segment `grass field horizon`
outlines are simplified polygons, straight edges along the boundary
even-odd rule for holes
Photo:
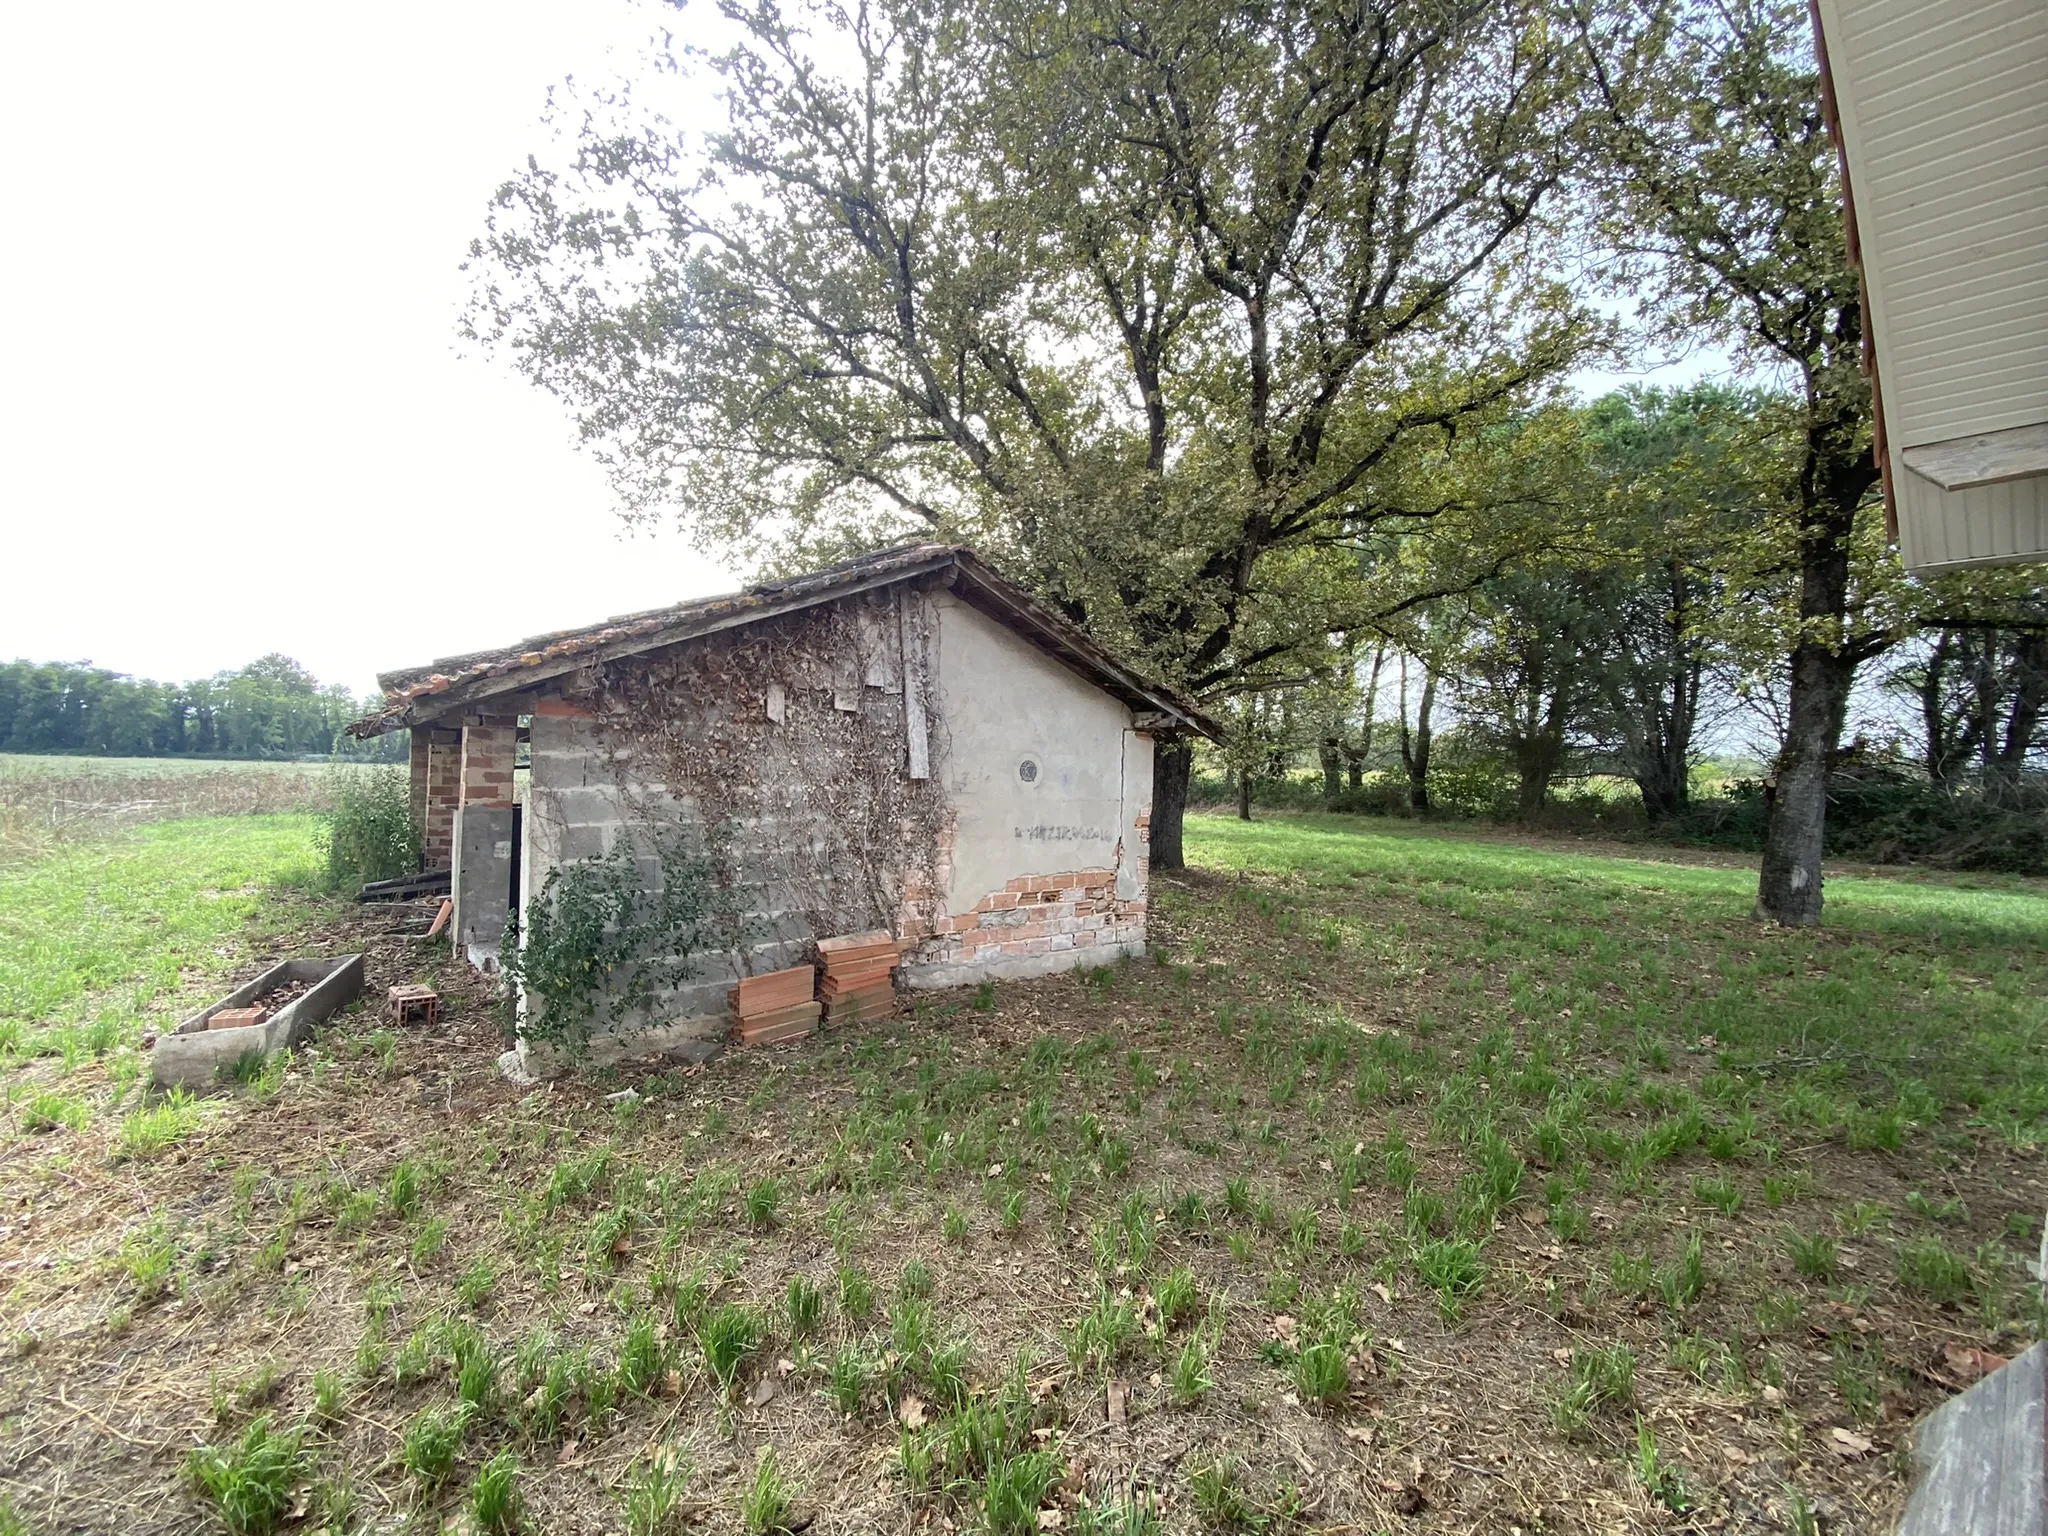
[[[147,776],[160,773],[197,773],[220,770],[321,770],[331,767],[381,766],[358,759],[338,757],[234,757],[186,755],[141,756],[103,756],[84,754],[0,752],[0,777],[47,773],[56,776],[96,773]]]
[[[1568,1531],[1886,1531],[1907,1487],[1906,1431],[1928,1407],[2041,1334],[2039,1294],[2024,1270],[2048,1193],[2048,891],[1992,877],[1831,876],[1827,927],[1787,933],[1752,923],[1753,867],[1341,817],[1190,818],[1190,871],[1154,879],[1152,958],[1071,976],[914,997],[903,1016],[689,1069],[594,1073],[528,1091],[499,1078],[496,1010],[461,968],[307,881],[319,858],[313,818],[238,818],[127,829],[0,872],[0,1197],[9,1202],[0,1318],[17,1356],[0,1389],[0,1491],[30,1528],[211,1530],[225,1519],[338,1531],[420,1526],[572,1532],[746,1529],[771,1494],[820,1533],[940,1525],[999,1532]],[[372,984],[431,978],[447,1000],[444,1034],[392,1031],[366,1005],[294,1058],[201,1100],[143,1095],[141,1038],[283,952],[365,950]]]

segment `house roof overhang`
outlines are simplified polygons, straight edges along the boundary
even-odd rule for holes
[[[370,737],[489,707],[509,695],[526,694],[589,667],[906,582],[941,585],[1126,704],[1148,729],[1221,737],[1221,726],[1177,692],[1130,669],[1081,631],[961,545],[921,544],[890,549],[783,580],[759,583],[738,593],[701,599],[611,619],[595,625],[533,637],[512,646],[454,656],[378,675],[385,697],[383,709],[348,726],[351,736]]]
[[[2048,8],[2039,0],[1810,0],[1825,117],[1840,154],[1848,249],[1861,277],[1865,368],[1872,382],[1875,443],[1890,524],[1908,569],[1922,571],[2048,559],[2048,177]]]

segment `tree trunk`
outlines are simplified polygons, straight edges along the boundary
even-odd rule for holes
[[[1326,808],[1333,807],[1343,789],[1341,743],[1338,738],[1332,736],[1323,738],[1319,745],[1319,758],[1324,780],[1324,799]]]
[[[1404,657],[1402,680],[1403,705],[1401,737],[1401,755],[1409,778],[1411,808],[1418,812],[1427,812],[1430,808],[1427,777],[1432,740],[1432,718],[1436,684],[1435,674],[1425,664],[1423,689],[1418,704],[1416,726],[1411,738],[1405,711],[1406,669]]]
[[[1829,779],[1859,661],[1880,653],[1888,642],[1875,634],[1852,648],[1845,632],[1852,609],[1850,582],[1851,552],[1860,502],[1879,477],[1868,445],[1855,446],[1861,416],[1853,402],[1821,396],[1809,399],[1806,454],[1801,476],[1799,616],[1802,634],[1792,653],[1787,729],[1778,765],[1759,879],[1756,917],[1788,926],[1817,925],[1823,912],[1822,863]]]
[[[1986,791],[1993,804],[2016,805],[2028,755],[2040,734],[2043,715],[2048,712],[2048,635],[2035,631],[2019,634],[2012,649],[2011,695],[2002,740],[1986,766]]]
[[[1790,927],[1818,924],[1822,910],[1822,863],[1829,774],[1845,720],[1857,662],[1808,637],[1793,651],[1787,735],[1777,763],[1760,875],[1756,917]],[[1845,606],[1848,566],[1848,538],[1810,535],[1802,573],[1802,611],[1840,614]]]
[[[1689,802],[1689,783],[1684,755],[1668,751],[1656,754],[1639,766],[1633,778],[1640,793],[1647,819],[1653,823],[1673,820],[1685,810]]]
[[[1365,767],[1370,755],[1374,730],[1377,692],[1386,654],[1384,642],[1376,646],[1365,695],[1361,726],[1356,745],[1345,748],[1348,789],[1354,794],[1362,793]]]
[[[1688,809],[1690,797],[1690,747],[1697,720],[1703,665],[1689,633],[1692,585],[1679,564],[1670,562],[1665,569],[1669,596],[1662,651],[1669,661],[1652,708],[1647,711],[1646,736],[1633,776],[1641,796],[1647,819],[1653,823],[1672,820]]]
[[[1251,810],[1253,779],[1252,773],[1248,769],[1239,772],[1237,784],[1237,813],[1239,820],[1251,821]]]
[[[1150,828],[1150,869],[1177,871],[1184,868],[1184,820],[1192,763],[1192,744],[1186,741],[1161,738],[1155,741],[1154,786]]]
[[[1919,687],[1919,700],[1925,744],[1925,770],[1933,784],[1944,787],[1948,786],[1950,753],[1944,692],[1945,673],[1953,641],[1952,631],[1944,629],[1939,633],[1929,654]]]
[[[1517,798],[1518,817],[1525,821],[1536,819],[1545,804],[1550,783],[1554,775],[1555,763],[1548,740],[1540,737],[1523,741],[1516,753],[1518,775]]]

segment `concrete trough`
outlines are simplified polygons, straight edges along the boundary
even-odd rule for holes
[[[162,1089],[178,1084],[194,1090],[214,1086],[222,1071],[252,1052],[267,1057],[304,1041],[317,1025],[359,996],[364,986],[364,957],[359,953],[331,959],[295,959],[282,962],[159,1037],[152,1051],[153,1082]],[[210,1020],[221,1011],[246,1007],[276,988],[295,982],[309,983],[309,989],[260,1025],[210,1029]]]

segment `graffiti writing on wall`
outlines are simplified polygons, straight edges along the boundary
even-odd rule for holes
[[[1017,826],[1014,830],[1016,839],[1037,842],[1097,842],[1108,843],[1114,841],[1114,832],[1099,827],[1076,825],[1038,824],[1031,826]]]

